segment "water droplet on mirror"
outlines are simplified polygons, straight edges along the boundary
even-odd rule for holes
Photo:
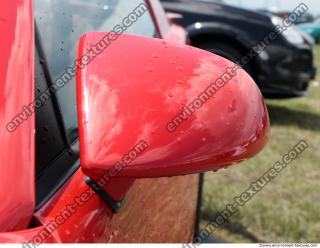
[[[181,101],[180,105],[183,107],[185,107],[187,103],[187,99],[186,101],[185,99]]]
[[[152,130],[151,133],[154,134],[157,132],[154,130]]]
[[[178,144],[179,143],[181,143],[181,138],[179,136],[177,139]]]
[[[161,43],[163,47],[164,48],[168,48],[167,42],[166,41],[162,41]]]
[[[203,143],[204,142],[207,140],[204,136],[202,139]]]
[[[176,80],[176,83],[179,84],[183,84],[185,82],[182,80]]]
[[[233,103],[229,104],[228,107],[229,112],[233,112],[236,111],[237,108],[235,103],[233,100]]]

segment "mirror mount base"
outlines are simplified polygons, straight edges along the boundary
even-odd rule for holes
[[[95,181],[88,177],[85,177],[84,180],[85,182],[100,198],[109,206],[113,213],[117,213],[120,209],[124,203],[125,199],[125,196],[120,199],[121,200],[116,200],[109,195],[103,188],[99,186],[99,184],[95,182]]]

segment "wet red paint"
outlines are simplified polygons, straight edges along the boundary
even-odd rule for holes
[[[190,107],[181,113],[183,109],[194,101],[199,103],[199,96],[234,63],[212,53],[177,43],[144,37],[128,35],[122,35],[90,63],[77,71],[77,91],[79,120],[80,154],[82,170],[91,177],[98,178],[110,170],[118,170],[117,176],[135,178],[183,175],[219,169],[252,157],[263,148],[268,139],[269,121],[265,104],[258,88],[250,76],[240,68],[231,79],[211,96],[197,109]],[[107,33],[87,33],[80,40],[79,59],[91,49],[89,44],[97,44]],[[115,167],[116,162],[125,161],[124,157],[141,139],[149,145],[146,150],[127,165]],[[182,115],[178,124],[171,130],[167,129],[177,115]],[[134,48],[143,47],[143,50]]]
[[[34,130],[35,128],[34,115],[28,118],[16,129],[12,123],[8,124],[18,114],[22,112],[22,107],[31,103],[34,99],[34,43],[33,20],[33,4],[31,0],[0,1],[0,29],[1,37],[0,48],[1,52],[0,61],[0,121],[1,125],[0,136],[1,143],[0,156],[0,167],[1,165],[0,180],[1,184],[0,191],[0,231],[19,230],[26,228],[34,211],[35,197],[35,190],[34,186],[35,180],[35,159],[34,155],[35,151]]]
[[[99,129],[104,135],[105,141],[97,136],[92,152],[99,156],[99,146],[103,156],[98,157],[98,164],[84,163],[84,172],[98,176],[131,147],[135,138],[146,139],[151,146],[121,174],[121,178],[113,179],[106,188],[117,198],[127,192],[127,198],[119,213],[115,214],[83,181],[85,174],[79,169],[40,210],[34,211],[35,194],[34,183],[35,166],[34,117],[30,117],[13,134],[5,130],[5,124],[21,111],[22,106],[34,101],[34,42],[32,0],[14,0],[0,3],[0,30],[4,35],[0,44],[2,53],[0,67],[0,90],[1,122],[4,128],[0,132],[2,144],[0,149],[1,169],[0,242],[102,242],[184,242],[191,241],[194,229],[198,180],[198,175],[191,175],[166,178],[138,179],[133,183],[133,177],[148,177],[178,175],[219,168],[222,164],[226,165],[251,156],[260,150],[266,141],[268,128],[268,119],[264,104],[259,92],[250,78],[242,71],[236,79],[245,83],[241,85],[235,80],[206,105],[178,128],[176,132],[169,133],[164,125],[181,110],[181,103],[191,99],[209,83],[228,62],[222,59],[198,50],[169,42],[153,48],[154,42],[146,39],[146,48],[117,47],[130,56],[126,60],[127,64],[117,69],[109,60],[107,66],[100,61],[101,69],[91,76],[108,76],[107,68],[118,74],[111,78],[102,78],[100,87],[109,87],[111,99],[107,99],[103,114],[119,118],[122,134],[115,131],[111,124],[109,132],[116,140],[109,139],[105,124],[112,121],[94,116],[102,125]],[[169,24],[169,30],[161,22],[167,22],[159,15],[155,15],[154,3],[159,0],[149,1],[155,23],[162,38],[177,42],[187,41],[183,28]],[[75,212],[67,216],[64,221],[49,232],[45,233],[62,212],[82,194],[89,194],[90,198],[81,205],[77,205]],[[128,70],[132,85],[124,87],[114,84],[124,75],[123,71]],[[81,154],[85,162],[92,161],[86,149]],[[136,124],[128,118],[129,109],[136,120]],[[116,64],[121,61],[114,49],[113,53]],[[95,101],[99,102],[98,96],[105,96],[97,90]],[[177,63],[167,63],[170,56]],[[110,150],[103,143],[110,140]],[[35,227],[29,227],[31,216]],[[134,107],[147,108],[135,112]],[[106,154],[107,150],[112,151],[113,157]],[[115,102],[113,96],[118,98],[122,102]],[[172,51],[163,53],[156,49]],[[113,102],[117,108],[110,110]],[[218,151],[222,155],[214,158]],[[139,59],[129,59],[136,55]],[[208,75],[207,80],[200,75]],[[140,93],[136,89],[140,83]],[[201,157],[201,162],[194,160]],[[209,160],[215,165],[208,165]],[[95,131],[89,129],[91,135]],[[170,85],[168,79],[173,80]],[[234,131],[229,127],[236,127]],[[129,138],[125,140],[125,133]]]

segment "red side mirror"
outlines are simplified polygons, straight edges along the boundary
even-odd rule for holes
[[[128,35],[121,35],[107,46],[85,66],[77,71],[77,94],[79,125],[81,166],[85,174],[96,179],[108,173],[118,177],[147,177],[170,176],[216,170],[247,159],[260,151],[267,142],[269,126],[268,114],[262,97],[255,83],[244,70],[238,69],[232,73],[230,68],[235,66],[232,62],[211,53],[188,46],[151,38]],[[79,59],[86,55],[95,51],[98,43],[109,33],[94,33],[86,33],[80,40]],[[229,79],[225,74],[229,70]]]

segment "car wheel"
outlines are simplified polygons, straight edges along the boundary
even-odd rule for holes
[[[228,44],[218,43],[203,43],[196,46],[199,47],[201,49],[206,50],[210,52],[214,53],[225,58],[234,62],[236,62],[240,60],[242,56],[246,55],[240,52],[239,49],[238,49]],[[251,75],[253,75],[253,70],[251,66],[249,65],[247,65],[242,68],[245,70]]]

